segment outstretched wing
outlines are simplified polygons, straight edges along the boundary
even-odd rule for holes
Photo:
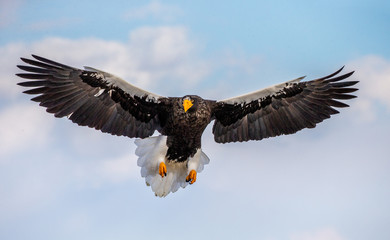
[[[30,89],[23,92],[27,94],[40,95],[31,99],[31,100],[39,102],[41,106],[45,107],[47,112],[51,113],[60,118],[66,116],[75,123],[84,126],[88,126],[115,135],[144,138],[152,135],[154,131],[160,129],[159,116],[159,112],[167,99],[158,95],[143,90],[132,85],[121,79],[110,74],[96,69],[85,67],[86,71],[68,66],[34,55],[31,56],[36,60],[21,58],[29,66],[24,66],[18,65],[18,67],[29,73],[20,73],[15,75],[29,80],[17,84]]]
[[[342,100],[351,99],[357,96],[347,94],[359,90],[355,88],[349,88],[357,83],[357,81],[341,81],[351,76],[353,72],[338,76],[343,68],[334,73],[325,77],[305,82],[299,82],[305,77],[303,77],[241,96],[219,101],[215,105],[213,114],[215,119],[213,130],[215,141],[219,143],[254,140],[259,140],[284,134],[292,134],[304,128],[313,128],[319,123],[328,118],[333,114],[340,113],[332,107],[343,108],[349,105],[336,100]]]

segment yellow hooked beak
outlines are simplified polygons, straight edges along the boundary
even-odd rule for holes
[[[184,111],[187,112],[187,110],[193,106],[193,105],[192,101],[185,99],[183,102]]]

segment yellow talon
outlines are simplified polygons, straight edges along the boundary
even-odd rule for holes
[[[164,162],[161,162],[159,166],[159,176],[160,174],[162,178],[166,176],[167,172],[166,166]]]
[[[191,170],[189,174],[186,178],[186,182],[189,182],[189,184],[193,184],[196,180],[197,172],[195,170]]]

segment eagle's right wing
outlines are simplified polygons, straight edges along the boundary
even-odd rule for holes
[[[41,106],[45,107],[47,112],[52,113],[57,117],[61,117],[68,116],[68,118],[79,125],[91,127],[115,135],[144,138],[152,135],[155,131],[161,128],[159,120],[159,112],[163,111],[164,107],[167,102],[167,98],[151,93],[136,87],[121,79],[108,73],[95,69],[87,67],[83,70],[75,68],[34,55],[32,55],[36,60],[21,58],[29,66],[21,65],[17,67],[29,73],[20,73],[15,75],[29,80],[27,81],[18,83],[18,85],[31,88],[23,92],[27,94],[39,94],[31,100],[39,102]]]

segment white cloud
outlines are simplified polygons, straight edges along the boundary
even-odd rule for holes
[[[19,104],[13,105],[0,111],[0,161],[5,161],[6,157],[9,153],[22,151],[20,149],[27,150],[33,148],[40,147],[46,144],[48,140],[49,133],[51,129],[53,121],[42,110],[39,110],[31,104],[27,103]]]
[[[184,27],[141,27],[131,32],[127,43],[90,38],[86,38],[73,40],[64,38],[52,37],[28,44],[22,43],[12,43],[0,48],[1,57],[0,64],[0,77],[5,80],[0,82],[0,92],[5,97],[11,98],[20,93],[20,89],[16,85],[13,79],[17,79],[14,74],[21,71],[16,68],[16,64],[22,64],[18,57],[25,57],[32,53],[39,55],[80,68],[85,65],[98,68],[117,75],[142,88],[151,88],[150,91],[157,89],[164,91],[167,95],[174,90],[170,86],[175,85],[175,92],[187,90],[202,80],[210,72],[210,68],[206,61],[199,58],[197,51],[199,50],[197,44],[189,36],[188,30]]]
[[[152,1],[146,5],[138,7],[139,8],[133,8],[129,10],[124,14],[124,18],[129,20],[138,19],[145,19],[150,17],[161,20],[168,21],[175,19],[178,16],[182,15],[182,11],[179,7],[171,5],[163,4],[159,1]]]
[[[361,119],[365,121],[371,121],[375,119],[378,114],[375,110],[375,104],[378,103],[383,104],[390,111],[390,61],[379,56],[372,55],[360,58],[353,61],[348,64],[348,68],[354,69],[356,71],[352,78],[360,81],[357,86],[360,90],[356,93],[358,97],[354,108],[359,110]]]
[[[27,45],[23,43],[12,43],[0,48],[0,55],[2,56],[0,59],[0,94],[2,98],[15,98],[21,92],[21,88],[16,85],[18,79],[15,75],[18,71],[16,65],[20,63],[19,57],[25,55],[25,50]]]
[[[236,83],[236,79],[255,75],[259,65],[263,64],[260,58],[255,56],[248,56],[238,49],[232,51],[216,52],[213,57],[205,58],[201,56],[202,48],[198,42],[192,38],[187,28],[182,26],[162,26],[158,27],[141,27],[130,32],[128,42],[112,41],[93,38],[70,39],[57,37],[51,37],[30,43],[11,43],[0,48],[0,54],[4,57],[0,58],[0,78],[5,80],[0,82],[0,92],[2,97],[13,98],[20,95],[21,87],[16,86],[16,82],[21,80],[13,74],[21,71],[16,68],[16,64],[23,64],[18,57],[28,57],[31,53],[43,56],[72,66],[81,68],[85,65],[97,68],[114,74],[126,80],[135,85],[161,95],[178,96],[184,95],[193,90],[194,86],[201,83],[210,84],[205,81],[211,74],[217,73],[219,83],[205,89],[203,93],[213,98],[231,96],[223,92],[227,89],[235,89],[231,85]]]
[[[227,49],[223,52],[223,56],[222,57],[224,65],[228,66],[229,71],[231,69],[240,69],[240,71],[233,71],[242,74],[242,72],[247,73],[245,74],[250,74],[254,73],[262,62],[264,60],[257,56],[247,56],[243,50],[238,48],[239,49],[232,49],[234,50]]]
[[[47,207],[47,204],[54,199],[64,188],[64,186],[61,182],[61,176],[58,175],[60,169],[57,164],[56,159],[47,159],[44,164],[32,156],[34,162],[25,156],[24,159],[16,159],[4,168],[8,170],[1,173],[6,176],[1,179],[3,181],[7,180],[7,183],[0,187],[0,193],[3,197],[0,201],[0,211],[4,218],[9,219],[21,217],[25,214],[40,208]],[[7,175],[11,173],[11,178]]]
[[[332,228],[324,228],[319,230],[311,232],[310,231],[291,234],[290,239],[291,240],[345,240],[337,231]]]
[[[6,27],[7,26],[13,22],[16,19],[17,15],[17,11],[20,6],[22,2],[21,0],[17,0],[13,1],[2,0],[1,2],[0,0],[0,28]]]
[[[136,166],[137,159],[133,152],[129,152],[127,148],[126,150],[127,154],[117,157],[112,157],[105,159],[95,159],[95,161],[79,162],[73,162],[71,169],[76,169],[75,173],[75,177],[78,178],[78,182],[86,184],[87,187],[94,186],[92,187],[97,187],[105,183],[117,183],[124,182],[130,179],[140,178],[140,169]]]
[[[163,68],[167,66],[171,66],[172,63],[176,63],[186,57],[186,54],[190,53],[194,48],[193,44],[188,37],[188,30],[184,27],[143,27],[131,32],[130,39],[132,50],[137,56],[140,61],[151,66],[158,66]]]
[[[198,49],[195,42],[189,37],[188,30],[184,27],[142,27],[130,33],[130,50],[132,54],[137,60],[137,65],[144,73],[148,73],[149,77],[144,79],[149,82],[152,80],[156,82],[160,79],[173,77],[175,82],[170,83],[175,84],[176,88],[188,90],[196,83],[203,79],[210,71],[209,67],[206,60],[197,59],[197,53]]]
[[[27,26],[28,30],[35,31],[46,31],[52,29],[56,29],[66,27],[70,25],[75,24],[79,22],[79,20],[75,18],[60,18],[58,19],[52,20],[48,21],[48,20],[41,21],[37,21],[32,23]]]
[[[140,170],[135,164],[137,160],[136,155],[135,157],[133,153],[129,153],[125,155],[114,159],[110,159],[103,162],[98,168],[98,170],[101,174],[101,175],[110,180],[113,182],[121,182],[127,180],[131,178],[140,177]]]

